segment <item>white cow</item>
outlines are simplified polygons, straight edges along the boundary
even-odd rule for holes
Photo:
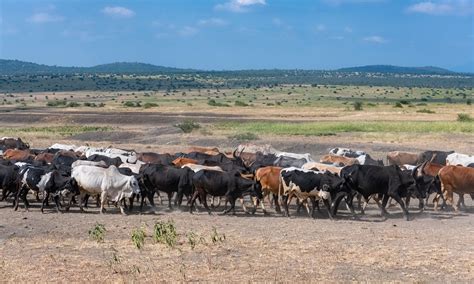
[[[97,154],[98,155],[106,156],[110,158],[115,158],[117,157],[121,159],[122,163],[136,163],[138,159],[137,158],[136,154],[134,155],[129,156],[125,155],[111,153],[99,152],[100,151],[87,150],[85,153],[86,157],[88,158],[93,155]]]
[[[348,148],[342,148],[338,147],[330,150],[329,153],[332,154],[340,156],[355,158],[367,154],[363,151],[354,151]]]
[[[79,205],[82,212],[83,210],[83,199],[86,194],[93,195],[100,195],[101,199],[101,210],[100,208],[101,215],[104,211],[104,206],[108,199],[109,200],[115,202],[119,205],[122,214],[125,214],[121,201],[122,199],[131,197],[133,193],[139,194],[140,190],[137,179],[133,176],[122,175],[115,166],[111,166],[108,168],[100,168],[100,167],[81,165],[83,166],[78,166],[72,169],[71,176],[75,180],[80,191],[80,200]]]
[[[308,162],[314,162],[314,161],[309,153],[301,154],[294,153],[288,152],[283,152],[277,151],[275,154],[276,157],[280,157],[283,156],[292,158],[297,159],[305,159],[307,163]]]
[[[85,165],[89,166],[93,166],[107,168],[108,166],[104,161],[100,161],[96,162],[97,161],[80,160],[76,160],[76,161],[72,163],[71,167],[74,168],[78,166]]]
[[[49,149],[56,149],[70,151],[76,151],[74,150],[78,147],[75,145],[61,144],[57,143],[50,146]]]
[[[189,163],[184,165],[180,168],[184,168],[187,167],[189,168],[196,173],[197,172],[201,170],[205,170],[218,171],[223,172],[222,168],[221,168],[218,166],[208,166],[193,164]]]
[[[142,165],[147,164],[141,161],[137,160],[138,161],[134,164],[130,163],[123,163],[118,167],[121,168],[128,168],[135,174],[139,174],[141,169]]]
[[[459,165],[467,167],[470,164],[474,163],[474,156],[472,156],[464,154],[457,153],[453,153],[449,155],[448,155],[446,159],[446,164],[449,165]]]
[[[340,167],[326,164],[317,162],[311,162],[304,164],[302,167],[302,169],[309,170],[317,169],[320,171],[328,171],[334,174],[339,174],[343,167]]]

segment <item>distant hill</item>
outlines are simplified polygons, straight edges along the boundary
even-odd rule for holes
[[[0,75],[40,74],[61,74],[84,73],[104,73],[127,74],[153,73],[182,72],[191,72],[196,70],[188,69],[183,69],[168,67],[158,66],[150,64],[140,63],[119,62],[88,67],[70,67],[52,66],[16,60],[12,60],[0,59]]]
[[[431,66],[421,67],[404,67],[388,65],[369,65],[367,66],[353,67],[337,69],[336,71],[345,72],[355,72],[378,73],[392,73],[407,74],[430,75],[437,74],[442,75],[453,74],[457,73],[446,69]]]

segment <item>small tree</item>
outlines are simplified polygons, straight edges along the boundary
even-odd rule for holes
[[[363,103],[359,101],[358,101],[353,104],[354,108],[355,111],[359,111],[363,110]]]

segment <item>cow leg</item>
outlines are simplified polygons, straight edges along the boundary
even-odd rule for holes
[[[129,208],[129,212],[132,212],[133,208],[133,203],[136,195],[137,197],[137,194],[133,193],[131,197],[129,199],[129,204],[130,202]]]
[[[275,209],[277,213],[281,213],[281,210],[278,198],[278,195],[274,194],[272,194],[273,196],[273,200],[275,204]]]
[[[447,205],[451,205],[454,209],[456,213],[458,211],[458,207],[456,203],[456,206],[453,201],[453,191],[451,190],[446,190],[444,193],[444,195]]]
[[[49,197],[49,192],[44,192],[43,195],[43,200],[41,206],[41,212],[44,213],[44,207],[47,202],[47,201]]]
[[[386,194],[383,197],[382,203],[381,207],[379,202],[377,202],[377,206],[378,204],[380,211],[381,209],[381,215],[385,217],[389,214],[388,213],[385,208],[388,202],[389,196],[390,195]]]
[[[312,208],[311,217],[314,218],[315,218],[315,209],[317,205],[318,207],[318,212],[319,210],[319,200],[315,200],[317,199],[314,197],[310,197],[311,202],[312,204]]]
[[[107,201],[107,198],[106,193],[107,192],[103,191],[100,196],[101,197],[100,208],[100,214],[104,214],[105,210],[105,208],[104,207]]]
[[[323,202],[327,209],[328,215],[331,220],[333,220],[333,217],[331,213],[331,208],[329,200],[325,199],[323,199]]]
[[[239,200],[241,204],[243,209],[246,214],[250,214],[247,209],[245,205],[243,197],[240,197]]]
[[[405,205],[406,203],[406,208],[409,208],[409,206],[411,198],[412,197],[408,196],[406,198]]]
[[[236,199],[230,196],[226,196],[228,197],[226,198],[229,202],[231,206],[230,207],[229,209],[224,210],[223,214],[225,215],[226,214],[232,210],[234,215],[235,213],[235,207]]]
[[[168,206],[170,210],[173,210],[172,203],[172,198],[173,192],[169,192],[167,193],[168,197],[169,206]]]
[[[457,204],[458,208],[464,208],[464,209],[466,208],[464,198],[464,194],[458,194],[459,197],[458,200]]]
[[[81,192],[79,196],[79,207],[81,212],[84,212],[83,204],[84,200],[88,195]]]
[[[35,193],[36,201],[39,202],[41,201],[39,197],[39,191],[35,191]]]
[[[212,215],[211,209],[209,207],[207,201],[207,194],[205,190],[201,190],[199,193],[201,200],[205,208],[208,212],[209,215]]]
[[[282,198],[282,203],[284,206],[285,212],[284,216],[290,217],[288,206],[288,195],[283,195]]]
[[[57,213],[62,213],[61,209],[60,208],[60,196],[57,194],[58,195],[54,195],[53,197],[55,204]]]
[[[127,215],[124,207],[122,204],[122,202],[119,202],[119,207],[122,215],[125,215],[123,216]],[[125,201],[125,199],[121,199],[124,201]]]
[[[393,194],[392,197],[395,201],[399,203],[400,206],[404,213],[406,220],[409,221],[409,214],[408,210],[400,196],[397,194]]]

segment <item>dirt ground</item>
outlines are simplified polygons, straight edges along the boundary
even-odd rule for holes
[[[0,273],[2,282],[63,282],[67,280],[78,282],[185,281],[280,282],[295,281],[448,282],[473,282],[474,275],[474,202],[466,196],[467,209],[458,213],[447,211],[433,212],[431,205],[422,213],[417,208],[417,202],[412,202],[410,209],[413,221],[404,221],[398,206],[390,209],[391,215],[387,220],[381,217],[375,204],[370,205],[366,215],[354,221],[343,208],[339,217],[335,222],[328,219],[324,207],[314,220],[303,212],[298,216],[291,207],[292,218],[283,217],[273,211],[265,217],[259,208],[255,215],[246,215],[239,206],[235,216],[209,215],[202,211],[193,215],[188,212],[166,210],[166,205],[160,206],[156,214],[135,212],[127,216],[121,216],[118,209],[110,208],[105,215],[100,215],[94,206],[85,213],[79,213],[77,207],[64,214],[55,214],[52,208],[41,215],[38,204],[30,196],[32,207],[29,212],[14,212],[9,202],[0,202]],[[38,126],[64,124],[98,124],[114,126],[114,131],[82,133],[54,140],[48,135],[32,134],[24,138],[35,148],[46,147],[56,142],[80,145],[88,143],[92,146],[113,146],[142,151],[181,151],[190,145],[217,146],[223,149],[231,149],[240,143],[219,132],[183,134],[171,125],[190,117],[203,124],[219,121],[234,120],[263,119],[242,114],[192,112],[175,114],[154,112],[147,114],[130,112],[124,113],[69,113],[42,110],[0,113],[0,122],[5,127]],[[471,134],[427,134],[419,135],[363,134],[345,133],[327,137],[291,137],[261,136],[254,144],[270,144],[281,151],[310,152],[316,159],[335,146],[344,146],[367,151],[377,158],[383,158],[387,152],[395,150],[418,151],[429,149],[450,150],[471,153],[474,148],[474,140]],[[155,222],[170,219],[175,222],[179,237],[178,245],[172,249],[154,242],[151,236]],[[146,232],[145,246],[139,250],[131,242],[131,230],[143,227]],[[98,243],[90,238],[88,232],[97,223],[105,224],[105,242]],[[187,237],[191,231],[203,239],[192,250]],[[214,227],[226,240],[213,244],[210,236]],[[278,119],[287,121],[290,116]]]

